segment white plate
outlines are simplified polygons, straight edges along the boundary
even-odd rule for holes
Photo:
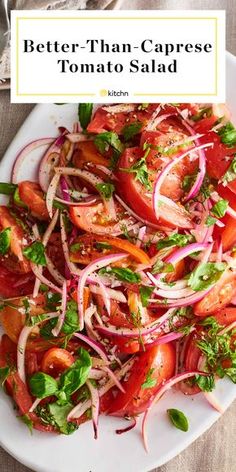
[[[148,455],[143,448],[139,428],[120,436],[114,434],[116,429],[127,425],[124,420],[101,416],[98,441],[93,440],[92,426],[90,422],[81,426],[77,432],[70,436],[57,436],[36,432],[31,436],[26,427],[17,420],[10,401],[4,394],[0,392],[0,443],[11,455],[24,464],[38,472],[67,472],[71,471],[90,472],[145,472],[163,464],[178,454],[199,436],[207,430],[218,418],[219,414],[210,407],[202,394],[191,397],[187,397],[177,392],[171,391],[157,405],[148,424],[148,432],[150,451]],[[28,142],[37,138],[56,135],[58,124],[70,128],[77,115],[77,107],[73,105],[55,106],[57,105],[37,105],[17,134],[0,165],[0,180],[4,181],[10,178],[10,172],[17,152]],[[234,115],[234,122],[236,117],[236,96],[235,92],[236,60],[234,56],[227,54],[227,102]],[[185,411],[190,423],[189,433],[183,433],[170,425],[166,415],[166,409],[172,407]],[[227,408],[236,397],[236,386],[229,381],[225,380],[217,383],[216,395],[223,407]],[[33,162],[30,162],[24,174],[24,179],[32,176]]]

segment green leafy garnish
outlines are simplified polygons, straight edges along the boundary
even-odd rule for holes
[[[79,106],[78,110],[79,120],[82,128],[85,130],[90,122],[93,108],[93,104],[91,103],[80,103]]]
[[[216,217],[220,218],[224,216],[226,212],[228,205],[229,202],[223,198],[216,203],[214,205],[211,209],[211,213],[215,215]]]
[[[191,117],[192,120],[196,122],[201,120],[204,117],[211,117],[212,115],[212,107],[206,107],[202,109],[197,113]]]
[[[169,263],[165,263],[165,262],[161,260],[157,260],[153,266],[152,270],[152,274],[166,273],[170,273],[174,271],[174,268],[173,264]]]
[[[142,390],[143,389],[151,388],[155,386],[157,382],[157,380],[156,378],[152,378],[152,374],[153,374],[155,370],[154,368],[150,368],[148,372],[147,373],[145,381],[141,386]]]
[[[31,434],[33,433],[33,422],[30,418],[28,414],[26,414],[18,417],[28,428]]]
[[[145,286],[141,286],[140,288],[139,286],[139,290],[141,302],[143,307],[147,307],[148,305],[148,301],[151,296],[152,292],[154,291],[154,287]]]
[[[228,122],[228,123],[218,130],[218,134],[222,140],[220,141],[229,147],[233,147],[236,143],[236,130],[232,123],[230,122]]]
[[[7,366],[5,367],[0,368],[0,382],[1,386],[3,386],[7,378],[10,373],[10,367]]]
[[[57,395],[61,403],[68,400],[72,394],[80,388],[86,381],[88,377],[92,364],[91,358],[88,352],[84,349],[80,347],[79,354],[79,358],[73,363],[71,367],[62,373],[59,382],[59,391]]]
[[[101,154],[103,154],[108,150],[110,145],[115,151],[116,151],[120,154],[123,150],[124,147],[119,138],[117,134],[118,133],[106,131],[108,132],[101,133],[96,136],[94,140],[94,143],[97,148]]]
[[[196,375],[195,378],[195,380],[197,384],[202,391],[209,392],[213,391],[215,387],[215,384],[214,375],[209,375],[205,376],[201,375]]]
[[[236,178],[236,154],[235,154],[228,169],[225,173],[221,180],[224,183],[228,183],[235,180]]]
[[[209,217],[208,215],[205,223],[206,225],[207,226],[209,227],[215,224],[217,220],[217,219],[209,215]]]
[[[0,232],[0,253],[1,255],[5,255],[8,251],[10,247],[11,239],[11,228],[9,227],[1,231]]]
[[[136,273],[130,269],[128,268],[123,268],[113,267],[115,268],[102,269],[98,272],[102,275],[106,274],[107,275],[114,275],[117,279],[125,282],[134,283],[138,283],[142,280],[140,274]]]
[[[95,243],[95,247],[99,250],[108,250],[112,248],[113,247],[109,244],[105,242],[100,241],[102,242],[97,242]]]
[[[33,262],[38,265],[46,266],[45,248],[43,244],[39,241],[36,241],[29,246],[28,246],[23,249],[23,253],[25,257]]]
[[[188,420],[184,413],[177,409],[168,409],[167,411],[169,418],[174,426],[178,429],[183,430],[181,431],[187,432],[189,428]]]
[[[96,188],[99,192],[102,197],[106,200],[108,200],[112,197],[114,190],[115,192],[115,187],[113,184],[109,183],[98,183],[100,184],[96,184]]]
[[[128,173],[134,173],[135,175],[135,180],[139,181],[147,190],[151,190],[151,185],[149,181],[149,175],[148,168],[146,163],[146,159],[147,155],[150,150],[150,148],[148,148],[144,156],[135,162],[135,164],[128,168],[120,168],[121,171]]]
[[[0,194],[2,194],[9,195],[14,194],[15,191],[17,187],[17,185],[11,183],[7,183],[3,182],[1,183],[0,184]]]
[[[170,247],[174,246],[183,247],[190,243],[194,241],[194,240],[193,236],[189,235],[184,235],[176,233],[174,233],[167,237],[162,239],[157,242],[157,249],[161,249],[163,248]]]
[[[56,380],[52,377],[45,373],[41,372],[36,372],[38,373],[33,374],[30,379],[29,382],[31,392],[34,397],[43,399],[49,396],[57,394],[58,390],[58,385]]]
[[[70,248],[70,252],[75,253],[81,250],[82,244],[80,243],[75,243],[71,245]]]
[[[65,320],[62,328],[62,332],[67,335],[73,334],[75,332],[79,330],[78,315],[78,309],[77,304],[74,300],[70,300],[67,304],[67,307],[65,315]]]
[[[131,140],[135,135],[139,134],[140,131],[144,123],[137,121],[130,124],[125,125],[122,130],[121,133],[124,137],[124,140],[127,141]]]
[[[27,208],[27,206],[21,199],[19,193],[19,188],[17,187],[14,193],[13,197],[14,203],[18,206],[22,208]]]
[[[70,422],[67,421],[67,417],[73,407],[73,403],[68,403],[64,405],[60,405],[56,402],[48,404],[48,408],[50,415],[50,419],[62,434],[66,434],[67,435],[72,434],[76,429],[77,431],[78,427],[76,423]]]
[[[194,271],[191,274],[188,280],[188,285],[195,291],[200,291],[205,290],[212,285],[217,282],[225,270],[227,266],[226,264],[221,262],[217,263],[207,262],[209,263],[203,263],[196,267]]]

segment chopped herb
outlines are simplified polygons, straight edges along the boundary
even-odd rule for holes
[[[50,291],[49,290],[46,294],[46,308],[50,310],[51,311],[56,311],[56,310],[61,302],[61,295],[58,293],[54,293]]]
[[[143,389],[151,388],[155,386],[157,382],[157,380],[156,378],[152,378],[152,374],[153,374],[155,370],[154,368],[150,368],[148,372],[147,373],[145,381],[141,386],[142,390]]]
[[[215,215],[216,217],[220,218],[224,216],[226,212],[228,205],[229,202],[223,198],[216,203],[214,205],[211,209],[211,213]]]
[[[79,120],[82,128],[85,130],[90,122],[93,108],[93,104],[91,103],[81,103],[80,105],[79,103],[78,112]]]
[[[149,103],[143,103],[138,106],[138,110],[142,110],[142,111],[147,109],[149,105]]]
[[[36,372],[38,373],[33,374],[30,379],[29,382],[30,389],[33,396],[43,399],[49,396],[57,394],[58,390],[58,385],[56,380],[52,377],[45,373],[41,372]]]
[[[228,123],[218,130],[218,134],[222,140],[220,141],[229,147],[233,147],[236,143],[236,130],[232,123],[230,122],[228,122]]]
[[[205,223],[207,227],[208,226],[209,227],[213,225],[217,222],[217,219],[209,215],[207,218]]]
[[[117,134],[118,133],[106,131],[108,132],[101,133],[96,136],[94,140],[94,143],[97,148],[101,154],[104,154],[109,148],[110,145],[116,152],[120,154],[123,150],[123,145],[120,140]]]
[[[75,243],[70,246],[70,252],[75,253],[81,250],[82,246],[83,245],[79,242],[80,243]]]
[[[184,413],[182,411],[175,409],[168,409],[167,411],[169,418],[172,423],[176,428],[181,430],[185,432],[187,432],[189,428],[188,420]]]
[[[46,291],[47,293],[49,289],[47,285],[42,283],[39,288],[40,292],[45,293]]]
[[[26,414],[18,417],[28,428],[31,434],[33,433],[33,422],[30,418],[28,414]]]
[[[135,175],[135,180],[139,181],[147,190],[151,190],[152,187],[149,181],[149,175],[148,168],[146,163],[146,159],[147,155],[151,148],[147,148],[147,151],[146,151],[144,156],[135,162],[135,164],[128,168],[120,168],[121,171],[128,173],[134,173]]]
[[[17,187],[17,185],[11,183],[7,183],[4,182],[0,183],[0,194],[9,195],[14,194],[15,191]]]
[[[213,263],[209,262],[207,263],[202,263],[198,266],[195,269],[191,274],[188,280],[188,284],[194,291],[198,291],[205,290],[212,285],[218,281],[222,274],[225,270],[227,266],[225,263]]]
[[[0,253],[1,255],[5,255],[8,251],[10,247],[11,239],[11,228],[9,227],[1,231],[0,232]]]
[[[114,267],[112,268],[104,269],[100,269],[99,273],[102,275],[106,274],[113,275],[119,280],[130,283],[139,283],[141,280],[141,276],[137,273],[128,268],[124,268]]]
[[[204,375],[197,375],[195,376],[196,382],[197,384],[202,391],[209,392],[213,391],[215,387],[214,375],[202,376]]]
[[[47,314],[42,314],[40,315],[32,316],[28,317],[26,321],[26,325],[29,326],[33,327],[34,326],[38,323],[45,320],[46,317],[47,319]]]
[[[99,242],[96,242],[95,245],[96,249],[101,250],[108,250],[112,248],[113,247],[109,244],[105,242],[101,242],[103,241]]]
[[[1,386],[3,386],[7,378],[10,373],[10,367],[7,366],[5,367],[0,368],[0,382]]]
[[[109,183],[100,183],[96,185],[96,188],[104,199],[107,200],[111,199],[112,196],[114,191],[115,191],[115,187],[113,184]]]
[[[13,197],[14,203],[18,206],[22,208],[28,208],[26,204],[21,200],[19,193],[19,188],[17,187],[14,193]]]
[[[127,141],[131,140],[135,135],[139,134],[143,125],[143,123],[142,122],[136,121],[123,127],[121,133],[124,137],[124,140]]]
[[[173,264],[169,263],[165,263],[165,262],[161,260],[157,260],[153,266],[152,270],[152,274],[166,273],[170,273],[174,271],[175,270]]]
[[[201,120],[204,117],[211,117],[212,115],[212,107],[206,107],[202,109],[199,112],[192,116],[191,117],[192,120],[196,122]]]
[[[23,253],[25,257],[33,262],[38,265],[46,266],[45,248],[43,244],[39,241],[36,241],[29,246],[28,246],[23,249]]]
[[[197,175],[197,173],[196,173],[189,175],[185,175],[182,182],[182,189],[186,192],[188,192],[191,188],[196,179]]]
[[[235,154],[228,169],[225,173],[221,180],[224,183],[228,183],[235,180],[236,178],[236,154]]]
[[[61,433],[64,434],[68,435],[73,433],[74,431],[78,429],[78,426],[73,422],[68,422],[67,419],[68,414],[69,414],[73,407],[73,404],[71,403],[70,402],[64,405],[60,405],[56,402],[48,404],[48,408],[51,418],[51,419]]]
[[[176,233],[174,233],[167,237],[162,239],[157,242],[157,249],[161,249],[163,248],[170,247],[174,246],[183,247],[190,243],[194,241],[194,237],[191,235],[184,235]]]
[[[139,290],[141,302],[143,307],[147,307],[148,305],[148,301],[151,296],[152,292],[154,291],[154,287],[145,286],[141,286],[140,288],[139,286]]]

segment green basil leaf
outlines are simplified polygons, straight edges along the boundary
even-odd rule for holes
[[[223,198],[216,203],[214,205],[211,209],[211,213],[215,215],[216,217],[220,218],[224,216],[226,212],[228,205],[229,202]]]
[[[141,286],[140,288],[139,286],[139,290],[141,302],[143,307],[147,307],[148,305],[148,301],[151,296],[152,292],[154,291],[154,287],[145,286]]]
[[[146,389],[151,388],[155,386],[157,382],[157,378],[152,377],[153,374],[155,370],[154,368],[151,368],[147,373],[145,381],[141,386],[142,389]]]
[[[232,160],[230,165],[228,169],[225,173],[222,179],[220,180],[224,183],[228,183],[235,180],[236,178],[236,155],[235,153],[233,160]]]
[[[205,223],[206,225],[207,226],[209,227],[215,224],[217,220],[217,219],[209,215],[209,217],[208,215]]]
[[[92,114],[93,106],[93,104],[91,103],[82,103],[80,104],[79,105],[78,112],[80,124],[84,131],[87,127],[90,122]]]
[[[109,183],[98,183],[100,184],[96,184],[96,188],[99,192],[102,197],[106,200],[108,200],[112,197],[114,190],[115,192],[115,187],[113,184]]]
[[[104,154],[109,148],[110,145],[116,152],[120,154],[122,152],[123,152],[124,147],[119,138],[117,134],[118,133],[106,131],[108,132],[101,133],[96,136],[94,140],[94,143],[97,148],[101,154]]]
[[[167,237],[162,239],[157,242],[157,249],[161,249],[163,248],[170,247],[174,246],[183,247],[192,242],[194,242],[194,237],[190,235],[184,235],[176,233],[174,233]]]
[[[80,347],[79,353],[79,357],[70,368],[63,372],[59,380],[59,392],[58,397],[61,402],[68,400],[69,397],[85,383],[88,377],[92,364],[91,358],[88,352],[84,349]]]
[[[62,328],[62,332],[67,335],[70,335],[79,330],[78,315],[78,308],[77,304],[74,300],[70,300],[67,304],[67,307],[65,315],[65,320]]]
[[[23,253],[25,257],[33,262],[38,265],[46,266],[45,248],[43,244],[39,241],[35,241],[35,242],[30,245],[31,246],[26,247],[23,249]]]
[[[188,420],[184,413],[179,410],[175,409],[168,409],[167,412],[170,419],[172,423],[176,428],[181,430],[185,432],[187,432],[189,428]]]
[[[58,385],[56,380],[52,377],[42,372],[38,372],[34,374],[30,377],[29,383],[30,389],[33,396],[43,399],[49,396],[57,394],[58,390]]]
[[[215,384],[214,375],[202,376],[204,375],[196,375],[195,378],[197,384],[202,391],[209,392],[213,391],[215,387]]]
[[[127,268],[121,268],[116,267],[112,268],[106,272],[108,275],[111,274],[115,275],[115,277],[119,280],[126,282],[133,283],[138,283],[141,281],[141,277],[140,274],[133,272],[131,269]]]
[[[0,253],[1,255],[5,255],[8,251],[10,247],[11,239],[11,229],[10,227],[5,229],[0,232]]]
[[[139,134],[144,123],[137,121],[130,124],[125,125],[122,130],[121,132],[124,137],[124,140],[127,141],[131,140],[135,135]]]
[[[228,122],[228,123],[218,130],[218,135],[220,136],[221,140],[221,142],[225,144],[229,147],[233,147],[236,143],[236,130],[232,123],[230,122]]]
[[[194,291],[198,291],[205,290],[212,285],[217,282],[225,270],[227,266],[225,263],[213,263],[209,262],[207,263],[203,263],[196,267],[196,268],[191,274],[188,280],[188,284]]]
[[[59,430],[62,434],[66,434],[67,435],[72,434],[76,429],[77,431],[78,427],[76,423],[68,422],[67,419],[68,414],[69,414],[73,407],[73,404],[71,403],[70,402],[64,405],[60,405],[57,402],[48,404],[48,408],[50,415],[50,420]]]
[[[9,195],[14,194],[15,191],[17,187],[17,185],[11,183],[7,183],[3,182],[1,183],[0,184],[0,194],[2,194]]]

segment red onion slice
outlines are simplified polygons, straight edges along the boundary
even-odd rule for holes
[[[91,395],[91,405],[92,415],[92,419],[94,430],[94,438],[97,439],[98,433],[98,424],[99,414],[100,402],[98,390],[96,387],[94,387],[92,383],[88,380],[87,379],[86,383]]]
[[[51,144],[53,142],[54,138],[40,138],[42,139],[35,140],[25,146],[19,153],[16,158],[15,162],[13,166],[12,175],[12,182],[15,184],[19,183],[18,182],[18,174],[20,170],[22,165],[24,164],[25,160],[31,152],[40,147]]]

